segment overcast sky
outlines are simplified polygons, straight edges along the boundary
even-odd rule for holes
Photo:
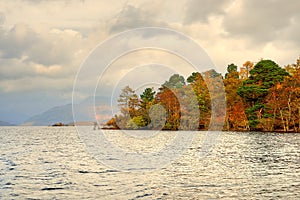
[[[0,5],[0,112],[0,120],[18,122],[29,116],[42,112],[51,107],[71,102],[73,83],[77,72],[81,64],[95,47],[106,39],[123,31],[135,28],[150,26],[169,28],[181,32],[195,40],[207,53],[220,72],[224,72],[228,64],[234,63],[240,66],[247,60],[257,62],[260,58],[271,59],[282,66],[294,63],[300,54],[300,11],[300,1],[296,0],[201,0],[165,0],[114,0],[90,1],[86,0],[52,1],[35,0],[11,1],[1,0]],[[118,67],[119,72],[122,72],[122,67]],[[120,79],[122,73],[117,73]]]

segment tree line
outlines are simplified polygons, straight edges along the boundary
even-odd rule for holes
[[[108,126],[118,129],[144,129],[187,130],[209,130],[212,123],[222,125],[222,130],[233,131],[267,131],[300,132],[300,57],[295,63],[288,65],[282,68],[278,64],[271,60],[261,60],[255,64],[249,61],[245,62],[241,68],[234,64],[228,65],[227,72],[224,76],[214,70],[212,70],[202,73],[194,72],[186,79],[182,76],[178,74],[173,75],[155,91],[153,88],[147,88],[139,95],[129,86],[123,88],[119,97],[118,102],[120,109],[120,114],[116,115],[105,124]],[[219,105],[218,98],[222,99],[226,99],[226,106]]]

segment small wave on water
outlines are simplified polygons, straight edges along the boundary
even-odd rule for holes
[[[300,134],[295,134],[233,133],[222,133],[218,142],[207,157],[199,159],[198,155],[201,150],[201,141],[195,141],[192,146],[187,148],[182,157],[159,170],[141,170],[133,168],[126,171],[110,168],[100,163],[87,153],[83,144],[79,139],[74,128],[29,127],[15,128],[4,127],[0,129],[0,145],[0,199],[144,199],[218,199],[222,198],[231,199],[300,199]],[[109,136],[113,139],[118,135],[113,133]],[[199,138],[203,138],[203,133],[198,131]],[[132,149],[135,143],[128,143]]]
[[[58,187],[47,187],[45,188],[40,189],[43,191],[44,190],[61,190],[66,188]]]

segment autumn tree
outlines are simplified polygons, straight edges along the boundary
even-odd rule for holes
[[[242,81],[239,77],[239,73],[237,70],[237,66],[233,64],[229,64],[227,68],[227,72],[225,75],[224,83],[225,87],[226,95],[226,104],[227,104],[226,108],[227,112],[226,113],[226,117],[225,130],[247,130],[248,128],[248,121],[245,112],[245,107],[242,99],[236,92],[238,88],[242,85]]]
[[[180,110],[180,104],[173,90],[170,89],[163,86],[163,87],[158,90],[161,90],[157,93],[156,98],[156,103],[163,105],[166,111],[167,119],[164,127],[163,128],[163,129],[174,130],[178,130],[180,126],[180,119],[181,115]]]
[[[281,129],[284,131],[290,131],[299,132],[300,128],[299,123],[300,125],[300,72],[299,65],[295,64],[289,66],[292,71],[291,76],[285,77],[284,83],[280,83],[270,89],[270,93],[267,97],[267,104],[270,109],[272,116],[272,131],[275,129]]]
[[[149,112],[148,114],[151,120],[150,124],[147,125],[148,128],[156,130],[160,130],[164,128],[166,124],[167,118],[167,114],[165,109],[163,105],[160,104],[162,103],[157,103],[150,107]]]
[[[240,69],[239,75],[241,79],[246,79],[248,78],[250,74],[250,70],[252,70],[254,66],[254,63],[249,61],[246,61]]]
[[[119,129],[118,124],[117,126],[116,120],[117,116],[114,117],[110,119],[110,120],[106,122],[106,126],[111,127],[114,129]]]
[[[157,103],[165,107],[166,113],[166,122],[164,128],[164,129],[173,130],[177,130],[180,128],[181,116],[181,104],[183,104],[184,95],[184,88],[186,84],[185,81],[184,77],[178,74],[174,74],[159,88],[159,91],[156,96],[155,103]]]
[[[121,113],[108,121],[106,125],[114,128],[141,129],[147,128],[152,129],[183,130],[192,130],[201,129],[220,130],[223,126],[226,113],[224,130],[253,130],[276,131],[289,131],[300,132],[300,57],[295,64],[288,65],[284,69],[280,67],[274,62],[270,60],[261,60],[254,66],[252,62],[247,61],[238,73],[238,66],[231,64],[227,66],[227,72],[223,79],[222,75],[214,70],[210,70],[202,73],[194,72],[186,80],[181,75],[177,74],[172,75],[166,82],[162,84],[157,93],[153,88],[147,88],[138,96],[133,89],[128,86],[122,89],[118,102]]]
[[[238,79],[239,77],[239,73],[237,71],[238,66],[236,66],[236,65],[232,63],[231,65],[230,63],[227,67],[227,73],[225,74],[225,78],[229,78],[227,77],[230,76],[233,78]]]
[[[268,95],[269,89],[278,83],[281,83],[288,74],[284,69],[279,67],[274,61],[268,60],[262,60],[256,64],[252,70],[250,70],[250,76],[247,80],[243,81],[243,84],[237,89],[237,93],[244,98],[245,102],[247,105],[246,112],[249,123],[251,130],[258,129],[265,129],[261,123],[263,118],[268,118],[269,116],[265,114],[265,110],[266,106],[265,105],[264,98]]]
[[[198,109],[200,113],[199,122],[199,128],[202,129],[207,129],[210,122],[211,112],[211,103],[209,91],[207,87],[207,85],[202,75],[198,72],[193,72],[192,75],[187,78],[187,81],[193,90],[197,98],[198,107],[196,108]]]
[[[147,124],[147,120],[146,122],[143,116],[136,116],[132,118],[126,123],[126,128],[129,129],[137,129],[145,127]]]
[[[183,86],[183,87],[177,95],[179,98],[180,106],[181,110],[181,114],[180,129],[183,130],[198,130],[201,118],[200,119],[201,115],[199,104],[199,100],[198,102],[199,95],[196,95],[196,94],[191,84]],[[203,117],[204,116],[203,114],[205,113],[202,113]]]
[[[217,72],[213,69],[203,72],[203,76],[205,81],[206,82],[210,97],[211,103],[211,120],[209,125],[209,129],[212,130],[218,130],[223,129],[224,121],[225,121],[226,109],[226,105],[225,98],[226,100],[226,95],[224,87],[223,78],[221,74]]]
[[[119,127],[121,128],[125,128],[127,123],[129,120],[137,115],[137,111],[139,107],[139,100],[137,95],[133,89],[128,86],[127,86],[122,89],[118,99],[118,104],[120,108],[122,115],[117,118],[116,121]]]

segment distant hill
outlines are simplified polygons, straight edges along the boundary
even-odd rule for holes
[[[15,126],[15,125],[8,122],[0,121],[0,126]]]
[[[20,124],[30,117],[31,116],[26,113],[22,113],[18,110],[14,110],[8,109],[1,107],[0,116],[0,121],[7,122],[11,124],[16,125]]]
[[[22,125],[33,125],[40,126],[47,125],[51,125],[58,122],[71,122],[73,121],[72,112],[72,107],[71,103],[66,105],[54,107],[38,115],[31,117],[25,121]]]
[[[31,117],[26,120],[22,125],[35,126],[46,126],[54,124],[60,122],[64,124],[74,123],[73,116],[72,108],[72,104],[65,104],[67,105],[57,106],[52,108],[40,114]],[[77,103],[76,109],[77,107],[76,114],[76,121],[79,122],[85,121],[86,122],[91,122],[95,121],[94,106],[94,98],[90,97],[84,100],[78,104]],[[106,119],[110,117],[111,110],[109,104],[110,100],[106,97],[96,97],[96,104],[98,112],[103,116],[102,119]]]

